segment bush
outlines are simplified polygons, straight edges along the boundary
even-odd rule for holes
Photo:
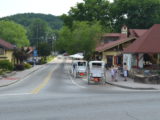
[[[47,62],[45,58],[43,56],[40,61],[41,64],[46,64]]]
[[[24,70],[24,65],[22,64],[19,64],[15,65],[15,70]]]
[[[12,63],[7,60],[1,60],[0,63],[0,69],[4,70],[8,70],[12,71],[14,67]]]
[[[25,63],[24,66],[25,69],[28,69],[32,67],[32,65],[28,63]]]

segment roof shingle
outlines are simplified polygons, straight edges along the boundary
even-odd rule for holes
[[[96,51],[101,52],[114,47],[120,44],[127,42],[131,40],[134,40],[135,38],[136,37],[131,37],[129,38],[119,39],[119,40],[112,42],[101,45],[96,48]]]
[[[10,43],[1,39],[0,40],[0,46],[4,47],[6,49],[14,49],[14,45],[13,45]]]
[[[126,53],[160,53],[160,24],[156,24],[154,25],[146,32],[138,39],[136,40],[129,46],[123,51]]]

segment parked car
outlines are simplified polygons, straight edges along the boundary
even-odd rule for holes
[[[39,59],[35,60],[37,59],[29,59],[24,62],[26,62],[32,65],[36,64],[37,65],[41,64],[41,60]]]

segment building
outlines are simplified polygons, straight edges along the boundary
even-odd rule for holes
[[[123,62],[123,50],[131,44],[138,38],[144,34],[147,30],[139,29],[129,29],[125,26],[123,26],[121,30],[121,33],[111,33],[105,34],[103,35],[100,43],[97,47],[96,50],[95,59],[100,60],[101,60],[105,61],[108,66],[115,65],[122,66]]]
[[[124,60],[127,64],[129,69],[134,68],[146,68],[144,67],[150,68],[148,67],[156,69],[154,68],[159,65],[160,65],[160,24],[156,24],[154,25],[140,37],[137,39],[130,45],[126,48],[124,50],[124,57],[123,55]]]
[[[9,60],[11,63],[13,60],[13,53],[14,45],[10,44],[10,43],[5,41],[1,39],[0,40],[0,60]]]

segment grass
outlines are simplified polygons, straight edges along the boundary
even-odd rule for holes
[[[55,57],[56,56],[48,56],[47,58],[47,62],[48,62],[52,61]]]

